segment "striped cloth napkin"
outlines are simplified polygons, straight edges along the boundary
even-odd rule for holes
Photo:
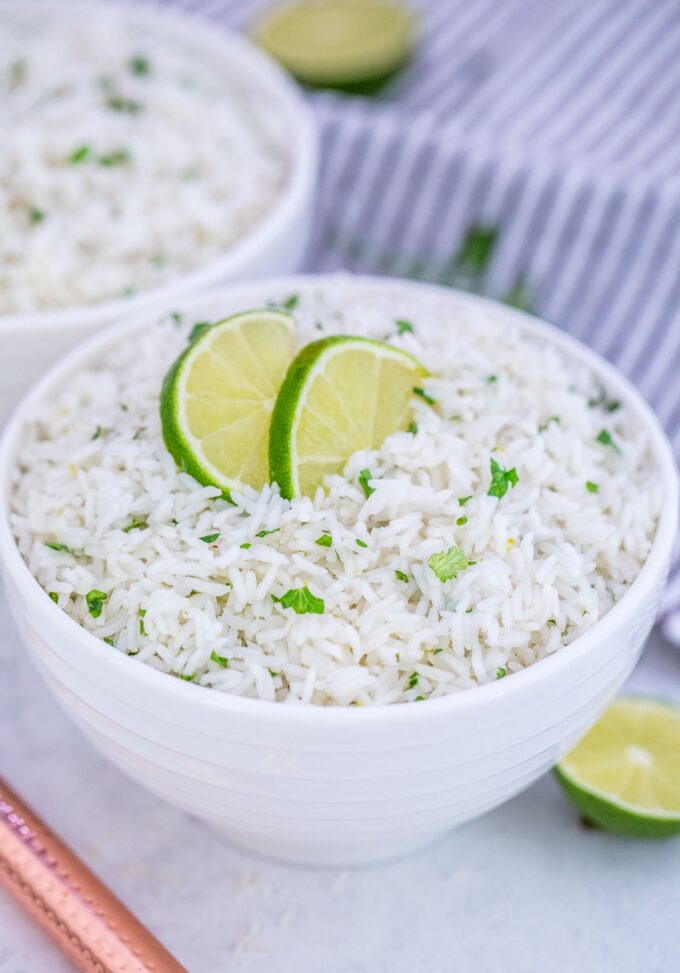
[[[347,269],[406,276],[465,287],[530,308],[592,346],[625,372],[658,413],[680,457],[680,27],[678,0],[562,0],[550,3],[537,0],[409,0],[420,27],[418,53],[410,66],[376,99],[359,99],[323,92],[311,96],[321,124],[324,151],[316,234],[306,262],[311,270]],[[272,3],[265,0],[165,0],[173,4],[244,30]],[[680,644],[680,544],[660,617],[666,636]]]

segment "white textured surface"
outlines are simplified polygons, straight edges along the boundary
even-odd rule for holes
[[[24,656],[0,596],[0,769],[25,797],[194,973],[242,970],[257,973],[295,973],[317,969],[330,973],[436,973],[453,969],[460,973],[602,973],[673,973],[677,964],[677,903],[680,869],[680,840],[657,844],[628,841],[583,829],[549,777],[507,805],[451,835],[433,849],[401,863],[351,872],[286,868],[247,857],[215,838],[204,826],[143,791],[98,754],[64,716]],[[0,970],[4,973],[68,973],[71,968],[4,894],[0,893]],[[680,698],[680,655],[655,637],[631,683],[638,690]]]

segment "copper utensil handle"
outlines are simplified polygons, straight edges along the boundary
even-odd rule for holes
[[[0,778],[0,881],[36,922],[54,941],[79,970],[89,973],[187,973],[187,971],[84,864]]]

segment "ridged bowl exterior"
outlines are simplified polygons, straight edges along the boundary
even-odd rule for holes
[[[101,752],[151,791],[211,823],[237,844],[264,855],[295,863],[352,865],[396,857],[427,844],[452,827],[481,815],[525,788],[576,743],[619,689],[638,659],[657,612],[677,524],[677,481],[671,452],[654,418],[635,392],[606,365],[550,328],[508,311],[519,322],[585,358],[641,418],[648,429],[666,487],[666,499],[654,547],[638,578],[620,602],[591,630],[562,651],[507,679],[453,696],[414,704],[359,708],[292,706],[232,696],[176,680],[109,649],[56,607],[34,581],[16,550],[5,514],[7,485],[0,486],[0,559],[11,605],[25,644],[62,705]],[[0,447],[0,467],[6,480],[21,429],[22,404]],[[268,291],[284,286],[293,293],[306,286],[303,277],[268,283]],[[71,356],[59,371],[93,353],[85,349]],[[30,399],[42,395],[56,377],[48,375]]]

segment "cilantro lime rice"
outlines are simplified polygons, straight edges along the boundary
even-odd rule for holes
[[[262,699],[330,705],[361,705],[421,701],[504,678],[568,646],[607,612],[634,580],[651,547],[663,494],[649,445],[634,416],[586,371],[544,342],[521,336],[502,309],[480,309],[453,295],[338,277],[301,282],[298,293],[268,293],[264,284],[239,306],[196,299],[194,312],[171,316],[126,340],[117,335],[87,368],[82,367],[38,405],[23,435],[14,482],[12,524],[22,555],[49,598],[103,642],[102,651],[119,652],[191,683]],[[164,376],[198,321],[213,320],[268,299],[293,308],[298,348],[326,334],[352,334],[384,339],[416,356],[433,374],[413,396],[413,416],[408,430],[389,436],[378,449],[359,452],[311,498],[284,500],[275,484],[232,494],[232,504],[179,470],[162,442],[158,400]]]
[[[0,3],[0,117],[11,138],[2,140],[0,159],[0,314],[73,306],[124,297],[161,284],[213,260],[249,234],[275,204],[289,176],[286,115],[224,59],[209,58],[189,33],[168,32],[161,16],[153,29],[129,14],[96,6],[88,9]]]

